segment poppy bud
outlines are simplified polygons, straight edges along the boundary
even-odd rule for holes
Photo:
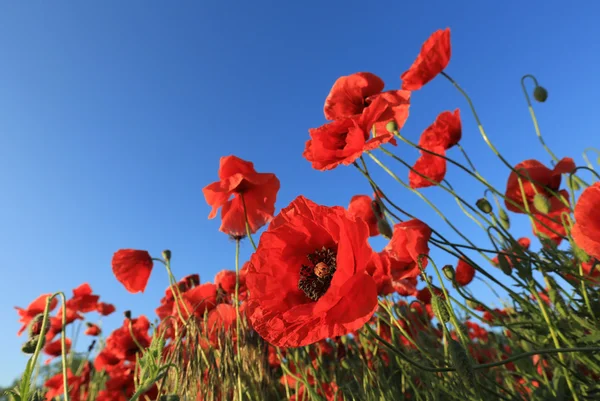
[[[487,199],[483,198],[476,200],[476,205],[483,213],[490,214],[492,211],[492,207],[490,203]]]
[[[454,367],[456,368],[457,372],[462,379],[466,382],[465,384],[470,388],[475,388],[475,377],[471,362],[467,354],[462,345],[453,339],[449,339],[449,348]]]
[[[129,320],[131,320],[132,317],[131,312],[130,310],[126,310],[124,313],[124,317]]]
[[[181,398],[177,395],[163,395],[159,397],[159,401],[179,401],[180,399]]]
[[[162,253],[162,255],[165,261],[169,262],[171,259],[171,251],[169,250],[164,250]]]
[[[573,243],[572,246],[572,250],[574,255],[577,259],[583,263],[585,263],[589,262],[590,258],[590,256],[582,249]]]
[[[475,301],[468,299],[467,298],[466,304],[467,302],[467,306],[471,308],[476,310],[481,307],[481,304]]]
[[[548,95],[548,91],[544,88],[540,86],[536,86],[533,93],[534,99],[538,101],[539,102],[545,102],[547,99]]]
[[[397,124],[395,120],[392,120],[386,124],[386,128],[388,132],[392,133],[397,132]]]
[[[386,218],[379,219],[378,217],[377,222],[377,226],[379,231],[381,235],[387,239],[391,239],[392,238],[393,232],[391,227]]]
[[[451,281],[454,281],[455,277],[455,273],[454,269],[452,265],[447,265],[443,267],[442,270],[447,279]]]
[[[499,254],[498,257],[499,264],[500,268],[504,274],[510,276],[512,272],[512,268],[508,260],[504,254]]]
[[[440,300],[437,296],[434,295],[431,300],[431,304],[432,310],[435,315],[441,322],[446,323],[450,321],[450,315],[444,301]]]
[[[581,189],[580,185],[577,179],[578,178],[573,177],[568,180],[568,183],[570,187],[573,191],[577,191]]]
[[[507,230],[510,228],[510,220],[508,215],[504,209],[500,208],[499,211],[499,217],[501,225]]]
[[[534,197],[533,202],[535,209],[539,212],[543,214],[548,214],[550,210],[551,206],[550,200],[544,195],[540,193],[536,193]]]
[[[22,348],[22,352],[26,353],[27,354],[33,354],[35,351],[40,337],[41,336],[37,335],[32,337],[23,344]],[[45,337],[41,337],[42,343],[41,345],[43,346],[45,342]]]
[[[37,314],[31,322],[29,326],[29,336],[30,338],[41,334],[41,332],[44,314]],[[50,324],[48,323],[47,322],[43,335],[44,335],[48,332],[50,328]]]

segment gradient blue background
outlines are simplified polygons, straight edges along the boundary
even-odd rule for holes
[[[399,75],[411,65],[423,42],[433,31],[449,26],[452,31],[452,59],[447,70],[471,95],[492,141],[513,164],[529,158],[550,162],[536,140],[519,83],[521,75],[533,72],[550,92],[547,104],[535,106],[547,143],[560,156],[572,156],[581,164],[580,152],[587,146],[598,145],[598,59],[600,52],[599,2],[445,2],[351,1],[256,2],[200,1],[192,2],[116,1],[110,2],[4,2],[0,8],[0,184],[0,385],[9,384],[25,367],[14,304],[25,307],[41,293],[70,290],[84,282],[119,310],[103,322],[107,331],[121,324],[124,309],[154,317],[154,311],[167,284],[166,272],[156,265],[145,294],[130,295],[113,277],[109,261],[118,248],[148,249],[155,257],[166,247],[173,251],[173,268],[178,277],[197,271],[208,282],[222,268],[233,268],[234,244],[218,231],[219,219],[207,221],[208,207],[200,190],[217,178],[219,157],[231,154],[253,161],[258,171],[276,173],[282,182],[276,208],[280,209],[301,193],[322,204],[345,206],[356,193],[371,193],[366,181],[351,167],[325,173],[314,171],[302,156],[308,128],[324,124],[322,104],[337,77],[359,71],[373,71],[385,80],[388,89],[399,88]],[[463,144],[482,173],[502,189],[508,174],[482,141],[464,99],[441,76],[413,96],[411,115],[403,133],[415,141],[440,111],[462,108]],[[380,174],[381,185],[405,208],[429,223],[443,228],[441,220],[419,199]],[[453,200],[437,188],[424,190],[467,234],[489,246],[476,225],[463,216]],[[480,197],[483,189],[452,168],[446,178],[471,202]],[[513,216],[514,235],[531,235],[525,218]],[[401,145],[396,151],[411,163],[417,158],[417,151]],[[470,288],[490,300],[486,286],[476,280]],[[403,167],[389,162],[403,179],[408,175]],[[456,263],[451,257],[437,256],[438,264]],[[249,243],[243,245],[244,261],[250,253]],[[79,349],[90,344],[87,338],[79,341]],[[455,148],[449,155],[462,159]],[[373,242],[378,250],[384,241]]]

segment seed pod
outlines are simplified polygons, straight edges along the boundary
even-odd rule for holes
[[[489,201],[485,198],[481,198],[476,201],[476,205],[483,213],[490,214],[493,210],[491,205]]]
[[[578,260],[583,263],[588,263],[590,259],[590,257],[585,251],[575,244],[573,243],[572,245],[572,249],[573,253],[577,260]]]
[[[391,227],[386,218],[379,219],[379,217],[377,221],[377,226],[379,231],[381,235],[387,239],[391,239],[393,234],[393,232]]]
[[[533,202],[535,209],[539,212],[543,214],[547,214],[550,212],[551,206],[550,200],[544,195],[540,193],[536,193],[534,197]]]
[[[442,269],[443,272],[445,276],[449,281],[454,282],[455,278],[455,271],[452,265],[445,265]]]
[[[393,133],[397,131],[397,124],[395,120],[392,120],[386,124],[386,130],[391,133]]]
[[[439,299],[439,296],[433,295],[431,300],[431,304],[432,310],[436,316],[441,322],[446,323],[450,321],[450,315],[445,303],[443,300]]]
[[[506,230],[510,229],[510,220],[508,215],[504,209],[500,208],[498,213],[500,222],[502,225]]]
[[[544,87],[540,86],[536,86],[536,87],[533,92],[534,99],[539,102],[544,102],[546,101],[548,96],[548,92]]]
[[[449,339],[449,349],[453,364],[456,369],[459,376],[465,381],[468,388],[475,388],[475,377],[471,362],[466,352],[460,343],[452,339]]]

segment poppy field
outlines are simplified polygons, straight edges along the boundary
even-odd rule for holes
[[[172,260],[175,249],[152,255],[144,249],[117,249],[111,260],[115,283],[142,297],[154,269],[165,269],[169,278],[162,300],[146,300],[156,304],[156,316],[134,315],[123,305],[114,305],[85,283],[70,291],[43,294],[26,306],[16,307],[23,353],[31,355],[17,384],[3,395],[10,401],[127,401],[146,400],[243,401],[256,400],[333,401],[418,400],[599,400],[600,390],[600,177],[588,155],[600,151],[589,148],[580,159],[555,153],[544,142],[534,109],[547,101],[549,93],[532,74],[523,76],[521,82],[533,129],[550,162],[528,159],[513,165],[499,152],[476,112],[476,105],[451,72],[451,29],[437,30],[424,42],[415,60],[400,76],[400,88],[390,88],[373,72],[359,72],[337,78],[324,102],[325,125],[310,129],[302,155],[314,170],[351,169],[369,193],[357,193],[347,205],[323,206],[301,195],[287,205],[276,204],[281,184],[275,172],[263,172],[260,166],[234,155],[222,156],[214,182],[206,183],[202,193],[211,209],[208,219],[220,218],[223,241],[231,241],[236,270],[222,270],[209,282],[196,274],[180,277]],[[402,132],[411,107],[411,92],[420,90],[434,79],[447,81],[449,96],[455,96],[465,107],[441,111],[415,142]],[[479,135],[503,169],[506,185],[497,189],[476,169],[463,145],[462,115],[472,114],[477,127],[468,127],[469,135]],[[397,188],[420,197],[462,241],[457,243],[428,223],[430,216],[414,215],[404,208]],[[462,212],[482,230],[477,237],[468,236],[441,213],[432,191],[448,193]],[[109,333],[85,317],[92,312],[108,317],[117,310],[125,311],[122,326]],[[482,191],[479,198],[463,197],[450,185],[455,168]],[[69,329],[76,322],[86,322],[81,334],[92,341],[86,352],[77,354]],[[531,231],[519,233],[511,227],[511,216],[526,215]],[[44,378],[38,366],[47,358],[60,369]],[[240,260],[240,244],[246,241],[254,250],[249,260]],[[410,149],[419,157],[411,164],[398,155],[398,149]],[[476,278],[491,289],[484,295],[469,288]],[[397,184],[393,190],[377,181],[381,172]],[[495,301],[503,307],[492,306],[488,298],[498,290],[507,296]],[[372,239],[386,243],[378,249]]]

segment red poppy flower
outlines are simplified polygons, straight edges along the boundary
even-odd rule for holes
[[[411,188],[415,189],[428,187],[437,185],[444,179],[446,172],[446,160],[442,157],[425,152],[420,152],[422,153],[413,166],[413,170],[409,170],[409,184]],[[445,156],[445,150],[441,147],[436,147],[430,150],[442,156]]]
[[[98,336],[101,332],[101,331],[100,327],[95,324],[87,322],[87,328],[84,333],[85,335],[94,336]]]
[[[203,191],[206,201],[212,208],[208,218],[211,219],[215,217],[220,207],[222,222],[220,231],[233,236],[242,236],[246,234],[246,221],[243,202],[246,206],[246,213],[251,233],[254,233],[272,219],[275,209],[275,204],[277,193],[280,187],[280,183],[277,177],[271,173],[258,173],[254,168],[253,163],[243,160],[233,155],[220,158],[219,180],[204,187]]]
[[[107,316],[113,313],[116,309],[114,305],[102,302],[101,302],[97,304],[97,306],[96,311],[103,316]]]
[[[554,242],[558,246],[562,240],[566,235],[566,229],[562,222],[563,218],[562,217],[563,213],[570,214],[570,209],[560,198],[553,196],[549,198],[550,202],[550,208],[548,213],[546,214],[539,213],[534,210],[532,211],[535,218],[533,222],[534,226],[533,232],[537,235],[540,234]],[[566,190],[562,190],[558,193],[568,204],[569,200],[569,195]]]
[[[38,315],[43,313],[45,308],[46,303],[47,299],[53,294],[46,294],[42,295],[37,298],[25,309],[19,307],[15,307],[20,317],[19,322],[22,323],[22,327],[18,332],[19,337],[25,329],[26,330],[29,323]],[[50,312],[57,306],[58,301],[55,297],[50,304]]]
[[[61,352],[62,348],[61,343],[61,339],[58,339],[45,345],[44,349],[44,353],[52,357],[56,357],[61,356]],[[71,340],[67,338],[65,340],[66,349],[65,347],[65,352],[67,353],[70,351],[71,347]]]
[[[330,170],[341,164],[350,165],[366,151],[372,150],[387,142],[393,141],[393,135],[388,132],[376,132],[376,137],[370,138],[370,133],[373,126],[378,122],[384,121],[388,114],[391,105],[379,95],[360,115],[331,122],[317,128],[308,130],[312,139],[307,141],[303,156],[311,163],[313,168],[321,171]]]
[[[179,300],[179,306],[184,318],[187,319],[194,314],[197,318],[202,318],[205,312],[213,309],[216,305],[217,286],[212,283],[205,283],[191,289],[182,294],[183,306]],[[173,315],[177,313],[175,309]]]
[[[519,172],[523,177],[519,177],[514,171],[510,173],[507,184],[505,195],[509,200],[505,200],[505,204],[507,209],[516,213],[525,213],[525,205],[523,201],[523,194],[520,188],[519,179],[520,178],[524,191],[524,197],[529,208],[534,213],[533,199],[537,192],[547,196],[549,199],[553,197],[549,191],[558,192],[561,182],[561,174],[571,173],[576,167],[572,158],[564,158],[551,170],[538,161],[533,159],[524,161],[515,166],[514,170]],[[518,205],[517,207],[513,203]]]
[[[445,151],[456,145],[460,140],[462,136],[462,126],[460,116],[460,110],[456,108],[455,112],[445,111],[439,114],[433,124],[428,127],[421,135],[418,145],[423,148],[429,150],[434,151],[435,148],[442,147]]]
[[[366,72],[360,72],[347,76],[340,77],[334,84],[325,102],[324,111],[326,119],[335,121],[353,118],[358,118],[369,105],[378,97],[385,101],[389,106],[374,125],[374,136],[388,134],[387,123],[394,120],[398,131],[407,120],[410,103],[410,91],[396,90],[382,92],[384,85],[382,80],[374,74]],[[395,140],[392,136],[389,142],[395,145]]]
[[[276,217],[262,236],[258,249],[251,257],[246,280],[249,296],[246,308],[247,315],[255,331],[271,344],[282,347],[294,347],[307,345],[329,337],[341,336],[359,328],[371,317],[377,308],[377,290],[375,282],[364,270],[372,254],[368,241],[369,233],[367,225],[361,220],[354,220],[344,208],[320,206],[300,195]]]
[[[455,272],[455,280],[458,285],[463,286],[467,285],[473,280],[475,273],[475,268],[470,264],[462,259],[459,259]]]
[[[215,284],[228,294],[230,295],[235,293],[236,277],[236,272],[229,270],[221,270],[215,277]],[[240,287],[242,279],[240,276]]]
[[[402,85],[402,89],[409,90],[417,90],[421,88],[446,68],[450,60],[451,55],[450,32],[450,28],[443,30],[439,30],[433,33],[422,46],[420,53],[410,68],[401,75]]]
[[[584,190],[580,196],[574,208],[575,223],[572,228],[571,234],[576,244],[588,254],[596,259],[600,259],[600,211],[599,207],[600,203],[600,182],[597,182]]]
[[[67,301],[67,306],[77,311],[84,313],[90,312],[96,310],[99,297],[98,295],[93,295],[91,287],[88,283],[84,283],[78,287],[73,290],[73,297]]]
[[[142,315],[138,318],[124,320],[123,326],[113,331],[106,340],[106,347],[105,349],[121,360],[135,361],[137,353],[142,351],[150,345],[151,339],[148,333],[150,327],[150,323],[146,317]],[[136,342],[132,339],[132,333],[135,338]],[[143,349],[139,349],[140,345]]]
[[[360,218],[368,224],[370,236],[375,236],[379,235],[378,220],[384,217],[378,203],[366,195],[357,195],[353,196],[348,207],[348,212],[356,218]]]
[[[128,249],[121,249],[114,254],[112,261],[112,266],[113,272],[118,281],[122,283],[130,293],[144,292],[153,267],[153,261],[148,251]]]
[[[429,255],[429,251],[428,242],[432,233],[431,227],[419,220],[413,219],[395,225],[393,235],[387,248],[390,252],[393,258],[405,265],[404,270],[404,277],[398,278],[414,277],[418,276],[420,272],[418,264],[419,260],[419,255]],[[422,256],[421,263],[423,269],[428,265],[428,258]]]
[[[374,74],[367,72],[360,72],[347,76],[343,76],[337,79],[325,101],[324,112],[326,120],[339,120],[354,116],[362,113],[367,106],[367,99],[372,96],[382,92],[385,85],[382,79]]]
[[[409,183],[412,189],[423,188],[433,186],[439,183],[444,179],[447,167],[445,159],[440,156],[445,156],[447,150],[458,143],[462,136],[462,129],[459,108],[453,112],[447,111],[440,113],[434,122],[422,134],[419,141],[419,146],[424,149],[437,154],[437,155],[420,150],[421,155],[414,164],[413,169],[409,173]]]
[[[400,295],[404,296],[415,295],[417,282],[416,277],[419,272],[413,268],[412,264],[399,261],[392,257],[389,251],[385,250],[381,252],[373,254],[366,268],[367,273],[371,275],[376,283],[379,295],[384,296],[396,292]]]

